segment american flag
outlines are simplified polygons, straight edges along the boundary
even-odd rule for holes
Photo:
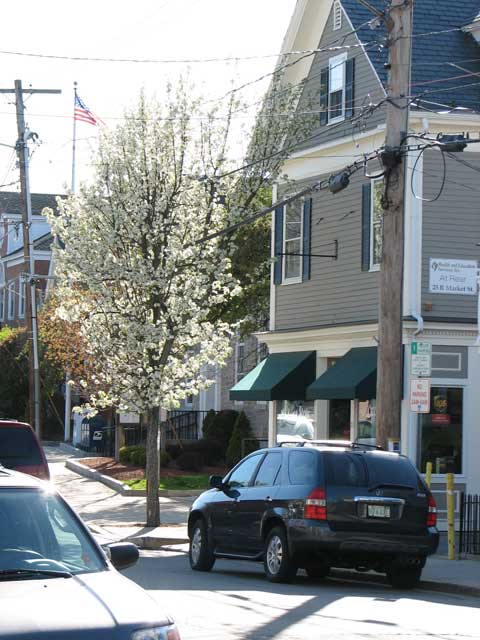
[[[75,95],[74,112],[74,120],[85,122],[97,126],[103,123],[100,118],[96,117],[87,107],[78,95]]]

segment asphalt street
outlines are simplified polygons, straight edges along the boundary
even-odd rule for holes
[[[374,640],[456,640],[480,638],[480,599],[461,595],[446,595],[423,591],[394,591],[387,585],[362,582],[361,577],[355,582],[332,579],[314,583],[300,574],[294,583],[287,585],[272,585],[264,579],[261,565],[247,562],[218,561],[211,573],[191,572],[185,546],[167,551],[143,552],[139,564],[124,573],[150,592],[164,610],[169,611],[176,620],[183,640],[207,638],[211,640],[256,639],[278,638],[284,640],[311,639]]]

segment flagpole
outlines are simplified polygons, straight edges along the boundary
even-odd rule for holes
[[[77,95],[77,83],[78,82],[74,81],[74,103],[73,126],[73,136],[72,159],[72,171],[71,188],[73,194],[75,191],[75,173],[76,151],[76,125],[75,110]]]
[[[71,429],[71,387],[69,383],[70,377],[68,367],[67,369],[65,379],[65,405],[64,428],[64,441],[70,441],[72,436]],[[74,101],[73,124],[72,164],[71,190],[73,194],[75,191],[75,174],[76,152],[76,124],[75,111],[77,92],[77,82],[74,80]]]

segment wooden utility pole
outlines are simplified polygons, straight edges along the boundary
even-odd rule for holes
[[[0,93],[14,93],[16,100],[17,132],[18,136],[16,149],[19,161],[20,179],[23,207],[22,218],[25,282],[25,309],[29,342],[29,421],[34,424],[37,435],[41,436],[40,413],[40,384],[38,346],[36,289],[33,247],[33,240],[31,232],[32,216],[29,180],[29,164],[28,141],[31,136],[25,125],[23,93],[59,94],[60,90],[27,89],[23,91],[21,80],[15,80],[15,89],[0,89]]]
[[[378,350],[376,419],[377,443],[385,448],[388,444],[388,438],[399,439],[401,430],[401,408],[403,377],[403,355],[402,351],[403,325],[404,221],[405,177],[406,156],[402,152],[408,125],[411,65],[413,0],[391,0],[390,7],[386,13],[385,21],[388,33],[389,59],[389,68],[387,92],[388,97],[385,152],[382,157],[385,173],[384,177],[383,218],[383,243],[380,280],[379,313],[379,343]]]

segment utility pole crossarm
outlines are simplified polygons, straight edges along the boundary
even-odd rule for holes
[[[61,90],[51,89],[22,89],[22,94],[38,94],[36,93],[45,94],[61,94]],[[0,94],[12,94],[16,93],[16,89],[0,89]]]

